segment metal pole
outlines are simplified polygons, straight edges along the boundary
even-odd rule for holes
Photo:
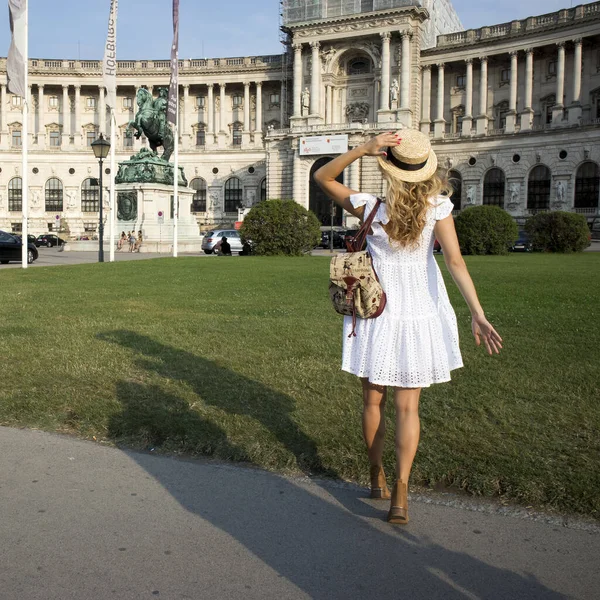
[[[109,231],[110,241],[109,262],[115,262],[115,234],[116,216],[115,187],[116,165],[116,121],[114,109],[115,108],[111,107],[111,147],[110,170],[110,214]]]
[[[100,263],[104,263],[104,235],[103,212],[103,174],[102,170],[103,166],[103,161],[101,157],[99,160],[99,197],[100,201],[99,212],[99,216],[100,220],[99,225],[99,252],[98,259]]]
[[[24,78],[24,86],[25,98],[23,99],[22,150],[22,254],[22,268],[26,269],[28,266],[28,223],[29,201],[28,170],[28,138],[29,134],[28,130],[29,112],[29,89],[28,78],[29,60],[28,39],[29,35],[28,30],[28,3],[25,3],[25,15],[24,13],[26,35],[25,35],[24,58],[25,71]],[[3,123],[3,129],[5,124]]]
[[[332,253],[334,249],[333,235],[334,233],[333,226],[334,228],[334,203],[332,199],[331,203],[330,218],[330,252]]]

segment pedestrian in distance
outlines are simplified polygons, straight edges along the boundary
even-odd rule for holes
[[[129,234],[129,251],[132,252],[135,250],[136,240],[135,233],[136,232],[132,231]]]
[[[137,235],[137,239],[135,245],[135,251],[140,252],[142,246],[143,240],[143,235],[141,230],[139,230]]]
[[[230,245],[227,240],[227,237],[223,236],[220,243],[219,254],[225,256],[232,256],[231,246]]]
[[[127,242],[127,237],[124,231],[123,230],[118,241],[117,246],[117,250],[122,250],[125,245]]]
[[[362,379],[363,402],[362,427],[370,464],[371,498],[391,499],[388,521],[397,524],[409,523],[407,487],[420,436],[419,403],[421,389],[450,380],[452,370],[462,367],[456,316],[450,303],[441,273],[433,256],[434,237],[440,242],[446,265],[471,312],[473,333],[477,346],[483,344],[490,355],[500,353],[503,340],[486,318],[460,250],[452,215],[451,191],[446,174],[438,170],[438,161],[427,136],[418,131],[409,129],[382,134],[334,159],[315,173],[314,180],[338,205],[361,220],[366,220],[378,203],[376,196],[350,189],[335,180],[351,163],[365,156],[377,157],[380,169],[387,184],[387,197],[377,210],[367,241],[367,249],[387,300],[381,316],[371,319],[357,319],[356,336],[352,336],[352,317],[344,317],[344,331],[342,369],[358,376]],[[388,488],[382,464],[385,430],[384,406],[388,387],[392,387],[396,412],[395,427],[396,473],[392,493]]]

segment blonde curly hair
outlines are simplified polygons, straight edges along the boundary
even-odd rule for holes
[[[440,195],[452,196],[452,189],[448,181],[448,174],[439,169],[433,176],[424,181],[413,183],[405,182],[383,170],[383,175],[387,183],[386,205],[389,222],[383,227],[389,237],[391,242],[403,247],[417,247],[425,225],[428,211],[432,207],[431,201],[436,199]]]

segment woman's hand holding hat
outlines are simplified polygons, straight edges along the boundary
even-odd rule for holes
[[[361,146],[361,149],[365,155],[372,156],[386,156],[387,154],[386,149],[390,147],[394,147],[400,144],[401,139],[398,134],[391,132],[387,132],[374,137],[370,140]]]

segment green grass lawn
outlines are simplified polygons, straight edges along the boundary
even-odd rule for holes
[[[59,431],[146,448],[246,461],[270,469],[318,473],[366,483],[368,467],[360,431],[361,394],[358,379],[340,371],[341,319],[330,306],[327,292],[328,258],[253,258],[227,259],[188,258],[0,271],[0,424]],[[564,256],[538,254],[467,258],[486,312],[505,340],[503,355],[490,358],[471,341],[469,315],[453,283],[448,284],[460,324],[465,368],[455,372],[453,382],[425,389],[422,396],[422,437],[413,475],[413,483],[454,485],[475,494],[500,495],[523,503],[600,516],[600,253]],[[392,414],[390,406],[386,466],[393,473]]]

